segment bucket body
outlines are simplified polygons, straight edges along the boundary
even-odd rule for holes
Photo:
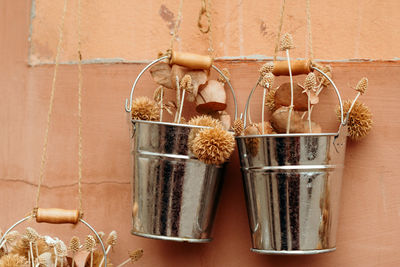
[[[197,242],[211,242],[211,233],[218,202],[219,195],[222,183],[223,166],[212,165],[206,164],[196,159],[191,153],[188,145],[190,133],[203,127],[158,122],[142,121],[133,121],[133,147],[133,178],[132,182],[133,194],[133,227],[132,234],[144,237],[176,241]]]
[[[283,135],[241,136],[236,138],[239,153],[252,241],[252,251],[267,254],[314,254],[335,251],[341,188],[346,142],[346,135],[324,134],[291,134]]]

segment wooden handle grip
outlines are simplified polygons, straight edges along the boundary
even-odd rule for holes
[[[49,223],[54,224],[65,224],[69,223],[72,224],[76,224],[79,220],[79,211],[77,210],[67,210],[63,209],[51,208],[47,209],[39,208],[37,212],[36,218],[36,222],[40,223],[41,222]]]
[[[171,59],[170,60],[170,64],[175,64],[183,66],[188,68],[195,69],[204,69],[209,70],[213,62],[212,58],[209,56],[200,55],[191,53],[181,52],[172,51]]]
[[[292,75],[296,75],[307,74],[311,72],[311,60],[291,60],[290,63],[291,63],[291,67]],[[289,75],[288,61],[274,61],[274,67],[272,72],[275,76],[288,75]]]

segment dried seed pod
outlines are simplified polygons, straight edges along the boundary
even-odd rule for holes
[[[235,136],[241,136],[244,132],[244,124],[242,120],[240,119],[236,119],[233,124],[232,128],[235,133]]]
[[[275,97],[276,89],[272,89],[267,92],[266,97],[265,105],[268,109],[270,111],[274,111],[276,109],[275,104]]]
[[[96,244],[96,242],[93,236],[92,235],[88,235],[88,237],[87,235],[85,239],[84,246],[85,250],[89,252],[93,252],[95,248]]]
[[[249,152],[252,156],[256,156],[259,150],[259,145],[260,143],[259,138],[255,137],[253,138],[247,138],[245,139],[246,147]],[[258,129],[255,124],[254,124],[247,126],[244,132],[245,135],[259,135],[259,133]]]
[[[103,239],[105,235],[105,234],[103,231],[99,231],[98,233],[98,237],[99,236],[102,241]],[[96,238],[96,243],[100,243],[98,238],[97,240]]]
[[[199,132],[195,138],[193,142],[193,152],[198,159],[207,164],[214,164],[218,165],[223,163],[228,160],[232,153],[234,149],[235,143],[234,138],[232,134],[220,128],[212,128],[208,129],[204,129]]]
[[[29,227],[27,227],[25,233],[26,237],[28,238],[29,242],[35,243],[39,238],[40,237],[38,233],[33,228]]]
[[[129,252],[129,256],[131,260],[132,263],[134,263],[138,261],[143,256],[144,252],[144,250],[142,249],[137,249],[137,250]]]
[[[226,68],[224,68],[221,70],[224,75],[228,80],[229,82],[231,78],[231,75],[228,69]],[[218,80],[218,81],[222,83],[226,83],[227,82],[223,76],[221,75],[219,75]]]
[[[363,77],[357,84],[356,89],[354,89],[362,94],[364,94],[368,86],[368,79],[365,77]]]
[[[264,134],[272,134],[274,132],[270,122],[266,122],[268,121],[264,122]],[[257,129],[258,130],[258,134],[262,134],[263,133],[262,128],[262,122],[258,123],[254,125]]]
[[[73,253],[77,253],[79,251],[80,247],[80,241],[79,237],[75,236],[73,236],[70,241],[69,246],[69,250],[73,252]]]
[[[159,119],[159,111],[160,109],[158,105],[152,100],[147,97],[139,97],[135,99],[134,99],[132,103],[132,119],[135,120],[139,120],[158,121]]]
[[[311,72],[306,76],[304,84],[304,87],[306,91],[310,91],[315,90],[316,82],[316,77],[314,73],[312,72]]]
[[[227,106],[226,101],[226,93],[224,88],[224,84],[215,80],[210,80],[204,88],[202,88],[196,98],[196,111],[203,114],[213,113],[212,112],[225,110]]]
[[[282,37],[280,41],[279,51],[283,51],[294,48],[293,42],[293,38],[291,34],[287,33],[285,33]]]
[[[291,102],[291,88],[290,83],[284,83],[279,86],[275,93],[274,104],[275,102],[275,107],[278,108],[282,106],[290,106]],[[293,98],[294,110],[301,111],[307,111],[308,109],[308,99],[307,94],[303,93],[303,88],[297,84],[294,84],[293,89]]]
[[[187,90],[189,93],[193,93],[193,89],[192,80],[190,75],[186,74],[182,79],[180,82],[180,86],[183,90]]]
[[[117,233],[114,229],[113,231],[111,231],[106,241],[106,244],[109,246],[114,246],[116,244],[117,240]]]
[[[20,233],[17,231],[11,231],[6,235],[5,239],[9,242],[13,242],[17,240],[20,236]]]
[[[261,73],[259,74],[263,76],[267,73],[269,73],[273,71],[274,67],[274,63],[272,62],[268,62],[264,64],[263,64],[259,71]]]
[[[199,115],[201,116],[196,116],[189,120],[190,121],[186,124],[198,126],[213,127],[217,127],[221,128],[223,127],[221,122],[217,119],[215,119],[208,115]],[[189,147],[193,153],[193,142],[196,136],[201,129],[202,128],[194,128],[190,130],[189,137],[188,136]]]
[[[265,73],[260,81],[259,85],[262,87],[267,88],[271,88],[274,82],[275,76],[270,72],[266,73]]]
[[[350,113],[348,123],[347,122],[349,137],[352,139],[357,141],[368,135],[372,128],[373,121],[372,120],[372,115],[368,107],[364,104],[360,102],[356,101]],[[343,107],[344,114],[348,114],[347,113],[352,103],[352,100],[348,100],[344,102]],[[340,109],[339,105],[336,109],[336,113],[339,120],[341,116]]]
[[[57,255],[60,257],[66,257],[68,253],[68,250],[64,242],[60,240],[58,241],[60,242],[57,242],[55,247],[56,249]]]

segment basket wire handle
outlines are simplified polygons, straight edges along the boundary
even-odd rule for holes
[[[341,96],[339,91],[337,87],[331,78],[327,75],[321,70],[316,67],[311,65],[311,69],[316,71],[318,72],[326,78],[332,85],[335,91],[338,98],[340,108],[341,116],[340,114],[340,119],[341,123],[340,124],[339,131],[337,132],[339,132],[342,125],[343,127],[346,123],[344,120],[343,109],[343,105]],[[250,93],[245,106],[244,114],[243,119],[244,123],[244,127],[246,127],[247,119],[247,114],[251,98],[254,92],[257,87],[259,82],[257,80],[257,83],[253,88]]]
[[[128,97],[125,102],[125,111],[129,113],[130,113],[132,109],[131,109],[133,98],[133,96],[134,90],[139,80],[146,70],[147,70],[152,66],[157,63],[163,60],[171,58],[168,56],[164,56],[162,57],[157,59],[151,62],[140,72],[135,80],[131,90],[130,97],[128,101]],[[217,67],[213,64],[212,63],[211,68],[215,69],[224,79],[228,85],[230,89],[233,98],[234,104],[234,115],[235,121],[237,118],[237,103],[236,94],[235,96],[234,90],[229,80],[223,72]]]

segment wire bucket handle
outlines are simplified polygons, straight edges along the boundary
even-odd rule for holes
[[[306,74],[314,70],[318,72],[326,78],[332,85],[335,91],[339,101],[340,111],[340,121],[341,121],[338,132],[339,133],[342,126],[344,126],[347,124],[347,120],[344,120],[344,115],[342,99],[339,91],[337,87],[331,78],[321,70],[316,67],[312,65],[310,61],[298,61],[298,65],[302,68],[298,68],[299,72],[294,71],[293,75],[300,74]],[[247,100],[244,112],[244,127],[246,127],[247,118],[247,114],[251,98],[254,92],[258,85],[258,81],[257,83],[251,91]],[[279,63],[279,69],[274,68],[273,73],[277,72],[277,75],[286,75],[287,69],[287,64],[283,65]]]
[[[32,218],[36,218],[36,222],[39,223],[62,224],[76,224],[79,222],[83,223],[86,227],[90,229],[99,241],[104,257],[104,267],[108,266],[107,265],[107,255],[106,250],[104,244],[102,240],[95,229],[91,225],[81,218],[78,210],[70,210],[51,208],[48,209],[38,208],[36,215],[32,214],[18,221],[9,228],[0,239],[0,244],[2,244],[8,233],[12,230],[17,226],[26,221]]]
[[[217,67],[213,63],[212,58],[208,56],[204,56],[190,53],[178,52],[172,51],[171,55],[167,55],[159,58],[149,63],[138,75],[133,84],[131,91],[129,101],[127,97],[125,104],[125,111],[130,113],[132,104],[134,90],[138,82],[141,77],[149,68],[157,63],[166,59],[169,59],[169,64],[175,64],[179,65],[193,69],[208,69],[212,68],[216,70],[224,79],[228,85],[232,94],[234,103],[234,115],[235,121],[237,118],[237,100],[235,95],[234,90],[229,80],[223,72]]]

